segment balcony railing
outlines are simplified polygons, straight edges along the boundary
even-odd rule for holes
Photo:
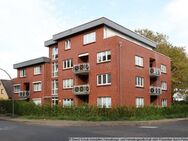
[[[84,85],[75,85],[73,88],[73,93],[76,95],[88,95],[90,91],[90,88],[88,84]]]
[[[150,95],[156,95],[157,96],[162,94],[162,90],[161,87],[151,86],[150,87]]]
[[[28,91],[20,91],[19,93],[19,97],[22,98],[28,98],[30,94],[30,92]]]
[[[89,73],[89,67],[90,69],[89,64],[90,63],[81,63],[83,64],[78,64],[73,66],[73,72],[76,74],[83,74],[84,75]]]
[[[161,75],[161,70],[160,69],[155,67],[151,67],[149,70],[150,76],[153,77],[157,77]]]

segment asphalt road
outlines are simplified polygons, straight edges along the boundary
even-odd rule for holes
[[[21,122],[8,121],[0,120],[0,141],[68,141],[69,137],[188,137],[188,120],[175,121],[171,122],[152,124],[148,126],[149,125],[128,125],[106,126],[58,126],[36,125],[32,125],[27,123]]]

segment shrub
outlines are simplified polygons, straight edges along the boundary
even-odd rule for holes
[[[104,108],[100,108],[93,106],[83,105],[79,107],[60,107],[56,106],[52,107],[48,105],[38,106],[31,102],[21,101],[15,101],[15,114],[18,116],[23,116],[36,119],[39,118],[54,119],[75,120],[92,120],[96,121],[97,119],[98,121],[105,120],[150,120],[154,119],[171,118],[188,117],[188,105],[186,104],[175,104],[169,107],[164,108],[151,106],[151,107],[136,108],[134,107],[124,107]],[[0,101],[0,114],[11,114],[12,110],[12,101],[8,100],[6,101]]]

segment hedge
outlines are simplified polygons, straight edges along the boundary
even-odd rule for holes
[[[40,106],[38,106],[31,102],[21,101],[15,101],[15,114],[16,116],[20,116],[28,118],[41,119],[45,118],[46,119],[53,119],[74,120],[90,120],[94,121],[115,120],[150,120],[168,118],[177,118],[188,117],[188,105],[186,104],[176,104],[169,107],[162,108],[160,107],[146,107],[140,108],[130,107],[126,107],[104,108],[98,108],[94,106],[82,105],[84,106],[76,107],[69,107],[65,108],[56,106],[52,107],[48,105]],[[12,111],[12,101],[8,100],[6,101],[0,101],[0,114],[2,114],[11,115]]]

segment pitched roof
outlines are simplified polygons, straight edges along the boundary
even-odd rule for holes
[[[16,69],[25,67],[34,65],[42,63],[49,63],[50,61],[50,59],[46,57],[42,57],[38,58],[26,61],[19,63],[13,65],[13,68]]]
[[[74,34],[90,29],[101,25],[104,25],[114,30],[135,40],[149,46],[153,48],[156,48],[156,43],[155,43],[151,40],[132,31],[112,21],[104,17],[97,19],[87,23],[81,25],[70,29],[59,33],[54,35],[53,34],[53,38],[44,42],[44,44],[47,48],[48,47],[51,45],[55,44],[57,40],[61,39]]]
[[[0,81],[1,81],[9,98],[12,96],[13,92],[13,85],[11,80],[5,80],[1,79]]]

